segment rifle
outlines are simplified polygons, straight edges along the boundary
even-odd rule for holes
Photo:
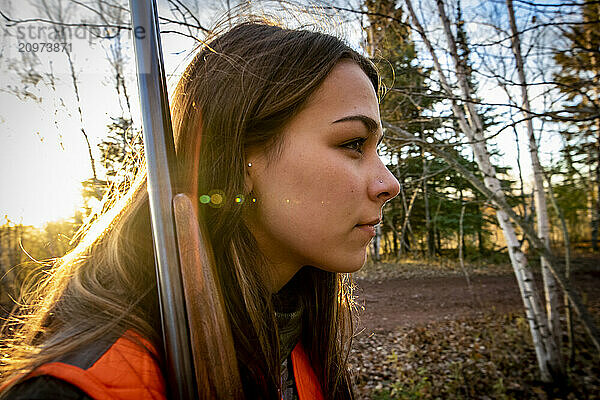
[[[131,14],[142,119],[144,147],[147,166],[147,180],[152,228],[168,389],[171,399],[211,399],[216,398],[243,399],[243,394],[231,332],[227,320],[222,296],[218,289],[216,272],[210,247],[204,240],[206,236],[198,218],[196,193],[181,193],[174,195],[174,188],[176,159],[162,54],[156,0],[130,0]]]

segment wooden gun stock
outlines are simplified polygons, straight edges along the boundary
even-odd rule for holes
[[[218,288],[214,259],[210,247],[206,245],[204,232],[200,224],[192,201],[187,194],[177,194],[173,200],[173,205],[179,250],[180,263],[186,303],[198,393],[200,399],[244,399],[231,331],[227,319],[223,298]]]

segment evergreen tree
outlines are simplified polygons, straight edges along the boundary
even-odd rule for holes
[[[567,101],[566,108],[570,113],[573,120],[563,134],[565,141],[562,164],[565,175],[563,186],[586,190],[588,206],[590,210],[591,240],[594,251],[600,249],[598,245],[600,218],[600,5],[596,2],[586,2],[581,5],[582,24],[573,25],[563,33],[570,46],[566,51],[556,52],[553,57],[562,70],[554,76],[559,89],[566,94]],[[577,214],[577,210],[571,210],[572,216]]]
[[[426,83],[430,72],[418,63],[415,46],[410,37],[410,29],[406,23],[401,8],[397,8],[394,0],[367,0],[365,4],[369,17],[367,30],[368,51],[379,70],[384,88],[380,106],[383,121],[399,126],[420,137],[433,133],[440,123],[428,115],[437,101]],[[412,145],[399,148],[385,140],[385,153],[394,163],[389,167],[394,171],[400,166],[412,175],[412,168],[407,167],[415,161],[420,165],[421,173],[427,169],[427,159],[419,147]],[[386,220],[392,220],[384,226],[384,233],[392,227],[394,239],[394,248],[398,252],[398,232],[404,218],[409,218],[405,213],[405,207],[401,196],[393,200],[385,216]],[[428,201],[427,180],[421,180],[421,200],[425,202],[428,251],[429,256],[434,254],[433,230]],[[405,231],[404,240],[406,246],[410,242]],[[404,173],[397,173],[401,178]],[[405,186],[406,182],[400,182]]]
[[[441,247],[445,244],[449,246],[455,243],[458,236],[459,220],[463,201],[467,205],[464,221],[465,232],[472,233],[473,244],[476,240],[480,255],[484,250],[484,244],[489,233],[486,229],[488,222],[482,211],[483,205],[477,196],[477,190],[443,161],[432,156],[417,145],[404,143],[399,147],[396,141],[384,140],[383,154],[391,161],[388,167],[397,176],[403,192],[392,201],[385,211],[383,232],[392,235],[394,254],[400,254],[404,251],[421,251],[425,256],[442,255]],[[402,12],[393,0],[367,0],[365,4],[368,14],[369,24],[367,28],[368,51],[378,67],[386,91],[382,95],[380,107],[383,121],[393,124],[420,138],[433,138],[437,141],[447,142],[450,136],[442,131],[443,119],[434,116],[433,109],[442,96],[432,88],[429,69],[423,67],[418,59],[415,45],[411,38],[411,31]],[[461,162],[477,174],[476,164],[463,156],[459,145],[451,150]],[[466,32],[459,26],[462,54],[465,64],[469,64]],[[411,199],[416,192],[415,199],[410,208]],[[408,223],[402,228],[408,218]]]

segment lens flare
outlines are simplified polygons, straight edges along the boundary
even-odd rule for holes
[[[217,190],[211,190],[208,195],[208,196],[210,200],[208,204],[212,207],[215,208],[220,208],[225,204],[225,200],[226,200],[224,191],[216,189]]]
[[[211,198],[210,196],[206,195],[201,195],[199,199],[201,204],[208,204],[210,202]]]
[[[218,205],[222,204],[223,200],[223,196],[222,195],[217,193],[210,196],[210,200],[212,204]]]

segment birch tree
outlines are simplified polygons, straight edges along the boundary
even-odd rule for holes
[[[544,172],[538,156],[538,147],[533,126],[533,118],[529,97],[523,57],[521,50],[520,35],[516,24],[513,0],[506,0],[511,36],[511,43],[516,65],[521,92],[522,107],[526,126],[531,163],[534,174],[534,196],[537,224],[537,232],[540,239],[546,247],[550,248],[550,229],[544,183]],[[548,258],[541,256],[541,266],[546,303],[546,313],[550,340],[555,344],[547,347],[549,364],[554,376],[563,378],[564,370],[562,359],[560,352],[561,336],[559,304],[560,296],[556,282],[548,267]]]
[[[416,14],[411,0],[405,0],[414,30],[420,35],[425,46],[429,52],[441,86],[450,100],[450,105],[462,133],[469,142],[478,165],[484,176],[483,185],[479,184],[478,188],[491,199],[497,207],[496,216],[505,238],[509,255],[521,294],[535,349],[542,380],[549,382],[561,376],[561,367],[556,364],[560,360],[552,355],[559,354],[557,342],[552,336],[538,290],[535,286],[532,272],[517,236],[516,221],[520,221],[519,226],[547,260],[552,260],[552,256],[546,244],[527,224],[522,222],[508,204],[495,169],[491,162],[490,152],[487,146],[483,123],[475,107],[474,94],[469,84],[470,73],[460,61],[457,45],[443,0],[436,0],[438,15],[440,19],[443,33],[449,53],[448,57],[453,68],[453,76],[458,87],[457,91],[450,83],[450,75],[447,69],[443,68],[437,52]],[[589,317],[591,336],[598,347],[597,330]],[[561,286],[575,298],[578,297],[568,286],[564,277],[560,277]],[[587,315],[585,308],[578,301],[580,313]],[[555,264],[552,268],[552,273],[559,277]]]

